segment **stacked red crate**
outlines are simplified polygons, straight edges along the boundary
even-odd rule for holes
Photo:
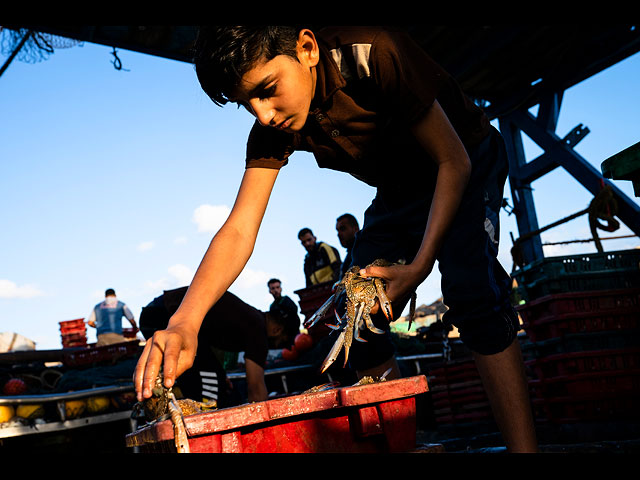
[[[72,320],[59,322],[60,329],[63,348],[86,347],[87,343],[86,326],[83,318]]]
[[[596,290],[554,294],[545,296],[518,307],[526,331],[530,341],[524,350],[535,353],[525,362],[531,377],[530,382],[534,412],[538,421],[560,423],[638,418],[636,406],[640,400],[640,294],[640,287],[610,290]]]
[[[468,358],[451,362],[435,365],[429,369],[429,383],[433,407],[433,411],[436,423],[443,425],[466,423],[479,420],[489,420],[493,418],[490,406],[473,358]]]

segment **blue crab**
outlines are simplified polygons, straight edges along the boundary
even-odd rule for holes
[[[346,311],[341,319],[334,308],[334,312],[337,320],[337,325],[326,324],[331,328],[340,332],[338,338],[323,363],[320,370],[322,374],[334,363],[343,347],[345,351],[344,366],[346,366],[350,348],[354,339],[357,341],[366,342],[359,333],[364,327],[377,334],[382,334],[386,332],[378,328],[373,324],[370,313],[376,302],[379,301],[383,313],[389,321],[393,321],[393,315],[391,303],[385,292],[385,283],[381,278],[373,277],[369,278],[360,276],[360,266],[352,266],[334,288],[334,292],[320,308],[303,325],[308,328],[312,327],[326,315],[334,304],[340,294],[344,291],[346,295]],[[393,264],[385,260],[378,259],[371,263],[370,266],[388,266]],[[415,304],[415,293],[412,299],[412,318]]]

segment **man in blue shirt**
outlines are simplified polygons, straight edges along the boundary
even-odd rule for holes
[[[137,329],[136,323],[132,313],[125,303],[118,300],[113,289],[107,289],[105,292],[105,300],[95,306],[90,315],[88,321],[89,325],[97,329],[97,341],[96,346],[103,346],[126,341],[122,331],[122,316],[126,317],[129,321],[134,329]]]

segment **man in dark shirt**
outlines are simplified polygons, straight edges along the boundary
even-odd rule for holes
[[[341,273],[343,276],[350,267],[352,263],[352,256],[351,252],[354,244],[356,236],[360,229],[357,219],[351,214],[346,213],[336,218],[336,230],[340,243],[347,251],[346,255],[342,263]]]
[[[281,280],[273,278],[268,281],[268,286],[270,294],[273,296],[274,300],[270,305],[269,312],[283,319],[287,333],[289,334],[289,338],[295,339],[295,337],[300,331],[300,319],[298,315],[298,308],[294,301],[289,297],[282,294]]]
[[[340,277],[341,261],[339,253],[336,248],[323,242],[318,242],[312,231],[308,228],[304,228],[299,231],[298,236],[307,253],[304,260],[304,270],[307,287],[327,282],[334,282],[338,281]]]
[[[268,394],[264,379],[264,370],[268,349],[289,346],[293,341],[291,329],[278,312],[263,312],[247,304],[230,292],[226,292],[218,302],[213,306],[205,317],[198,336],[198,347],[193,366],[180,377],[176,384],[183,396],[199,401],[216,401],[219,407],[225,407],[234,402],[225,370],[215,352],[244,352],[244,358],[249,401],[253,402],[266,400]],[[147,341],[151,341],[154,333],[167,327],[169,319],[178,308],[188,288],[184,287],[166,291],[143,308],[140,317],[140,330]]]

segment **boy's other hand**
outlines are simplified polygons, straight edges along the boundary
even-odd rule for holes
[[[378,277],[384,279],[386,286],[386,292],[387,296],[392,303],[397,300],[404,298],[412,293],[415,289],[426,277],[423,272],[417,270],[415,266],[409,265],[375,266],[369,266],[360,270],[360,275],[364,277]],[[378,301],[371,311],[371,314],[376,314],[380,306]]]

